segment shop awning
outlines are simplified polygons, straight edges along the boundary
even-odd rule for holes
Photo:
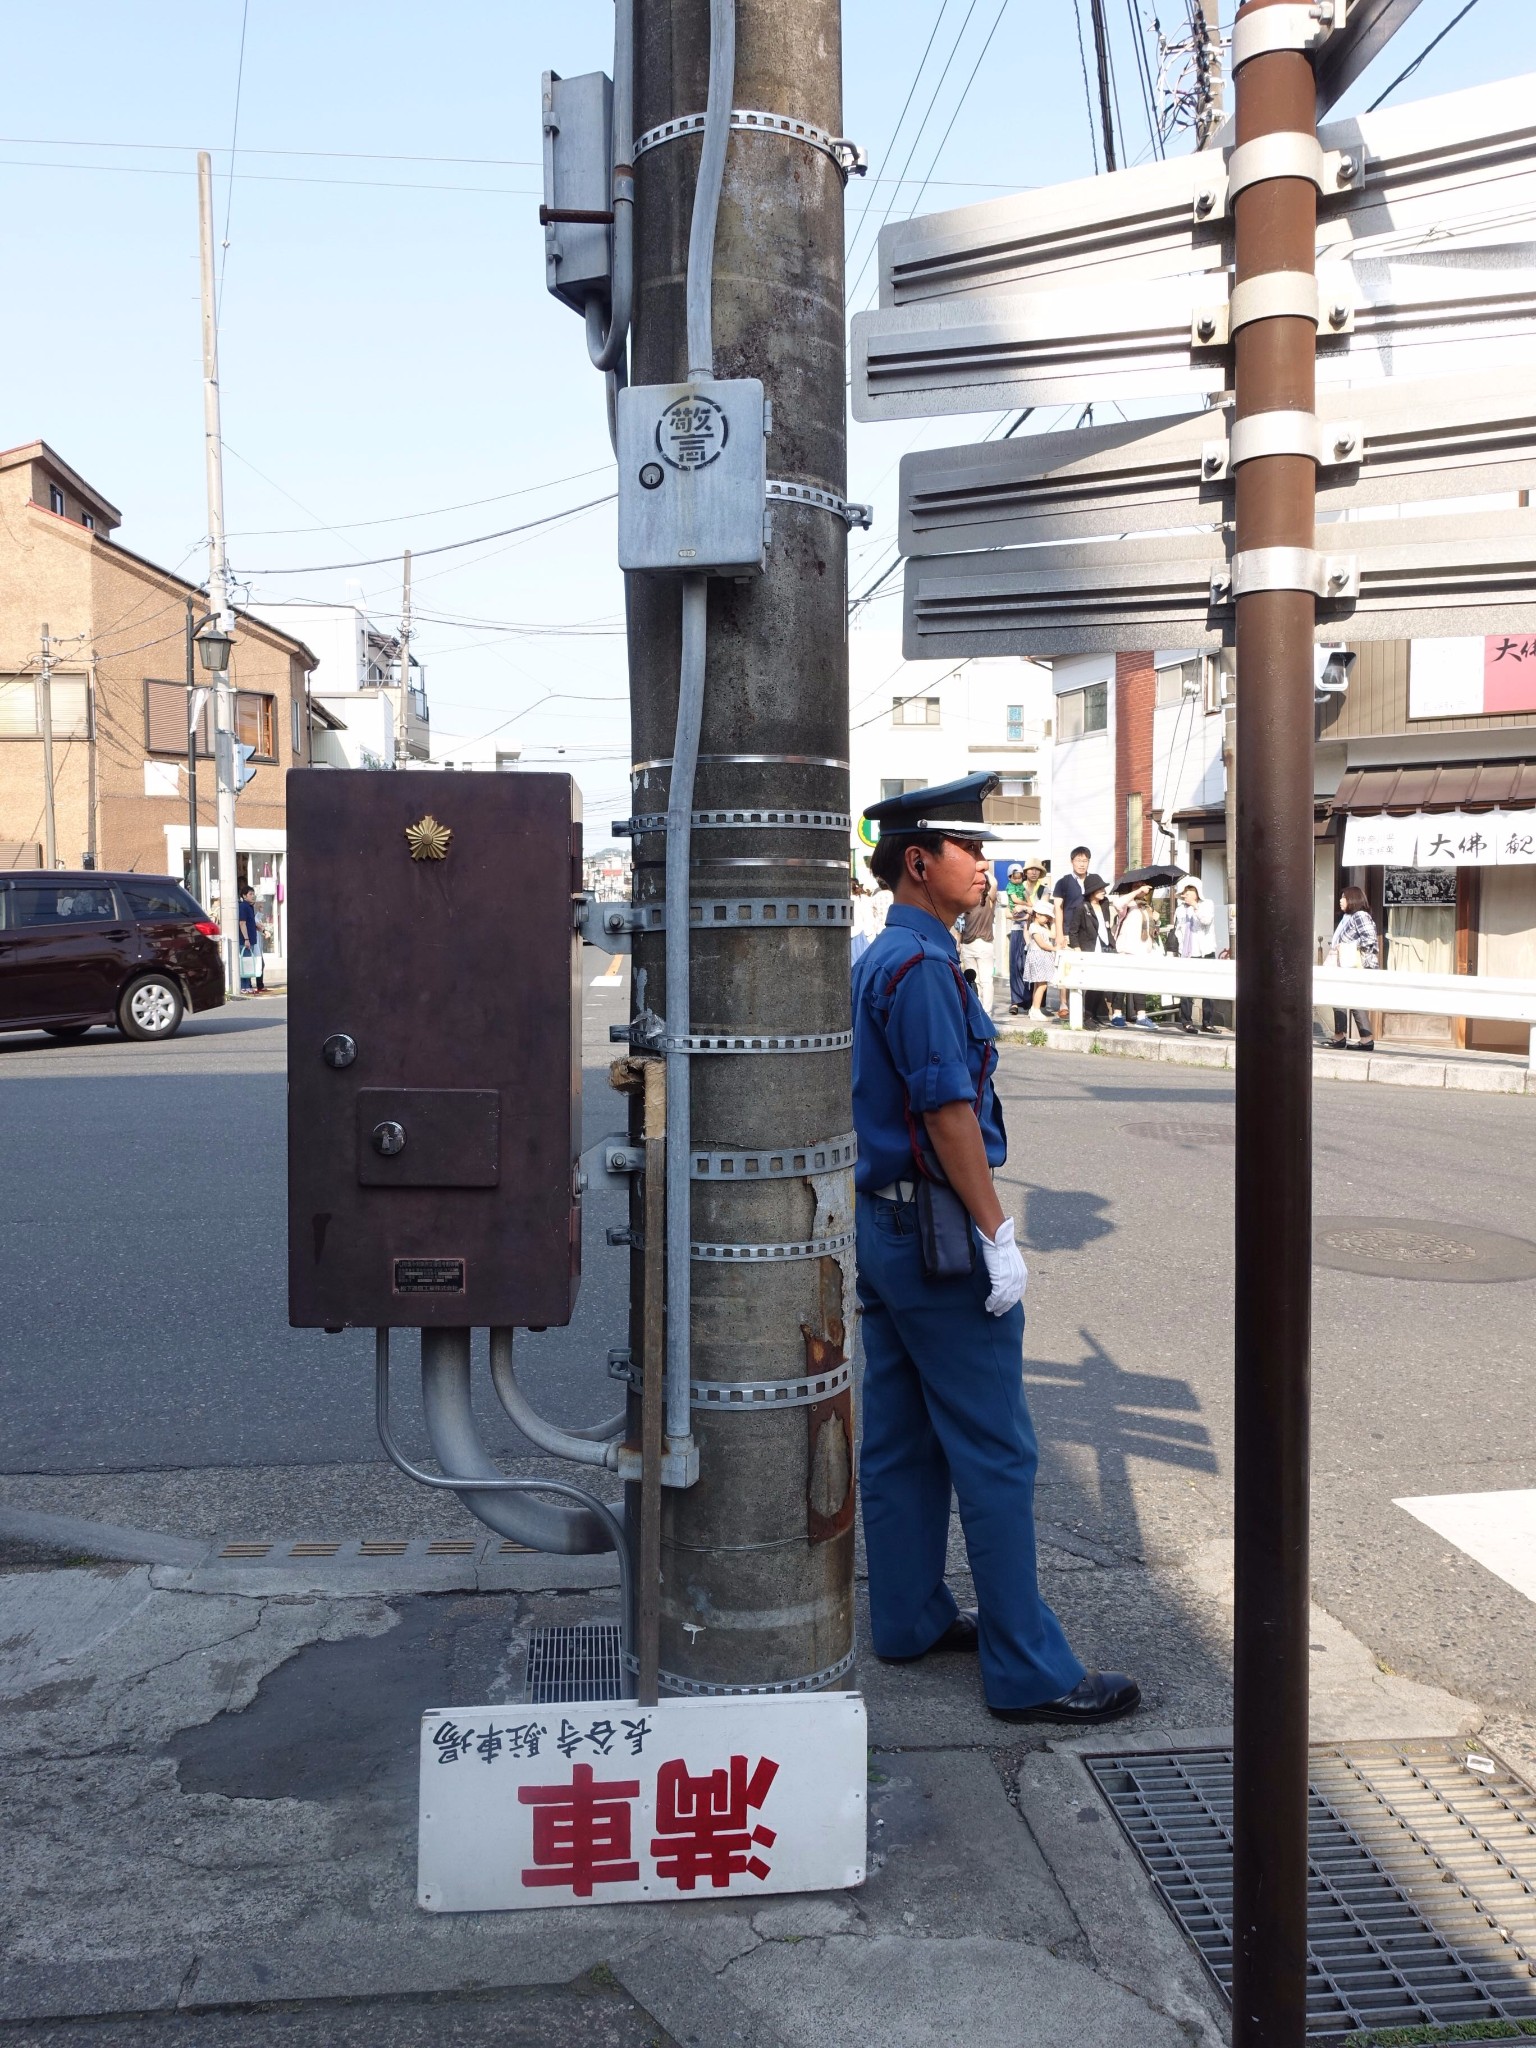
[[[1362,768],[1346,771],[1333,800],[1333,812],[1346,815],[1396,814],[1536,806],[1536,761],[1496,761],[1492,762]]]

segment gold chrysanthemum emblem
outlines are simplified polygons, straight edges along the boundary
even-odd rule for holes
[[[430,813],[406,828],[405,835],[413,861],[446,859],[453,831],[439,822]]]

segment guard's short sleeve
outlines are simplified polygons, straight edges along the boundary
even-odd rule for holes
[[[968,1065],[969,1034],[964,1007],[951,970],[944,962],[925,956],[895,985],[887,1014],[887,1043],[894,1063],[905,1084],[915,1113],[924,1113],[958,1100],[974,1101],[977,1085]]]

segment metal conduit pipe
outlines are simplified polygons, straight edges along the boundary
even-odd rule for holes
[[[707,640],[707,577],[687,574],[682,580],[681,660],[677,722],[669,784],[665,881],[668,910],[665,944],[665,997],[669,1038],[680,1038],[691,1030],[690,931],[689,909],[692,811],[704,704]],[[710,0],[711,48],[705,124],[691,218],[686,293],[689,378],[713,377],[712,300],[714,246],[727,149],[735,67],[735,0]],[[686,1052],[669,1049],[667,1056],[666,1309],[665,1434],[679,1444],[691,1437],[691,1184],[688,1168],[691,1140],[690,1062]]]
[[[590,358],[595,368],[610,373],[622,371],[632,310],[634,263],[633,205],[634,183],[631,155],[633,140],[634,0],[615,0],[615,26],[611,110],[612,187],[611,288],[607,305],[595,294],[585,305],[587,340]]]
[[[580,1431],[568,1431],[539,1417],[516,1382],[514,1363],[514,1329],[507,1327],[490,1329],[490,1370],[493,1387],[502,1409],[521,1433],[539,1449],[580,1464],[618,1469],[618,1439],[622,1436],[625,1418],[622,1413],[608,1423]]]
[[[579,1490],[557,1482],[514,1480],[501,1474],[480,1439],[472,1410],[470,1391],[470,1331],[464,1328],[423,1330],[421,1340],[423,1409],[429,1444],[446,1477],[428,1482],[454,1491],[471,1513],[502,1536],[552,1554],[587,1554],[620,1547],[628,1567],[621,1526],[612,1512]],[[381,1331],[379,1372],[381,1439],[394,1461],[420,1481],[425,1476],[403,1462],[384,1431],[387,1426],[387,1335]],[[573,1509],[519,1496],[535,1490],[564,1492],[584,1504]]]

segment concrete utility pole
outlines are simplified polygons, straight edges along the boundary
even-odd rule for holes
[[[1302,2048],[1305,2035],[1307,1813],[1313,890],[1313,665],[1316,466],[1311,453],[1262,453],[1236,468],[1236,654],[1241,693],[1237,725],[1239,870],[1263,914],[1237,964],[1235,1369],[1236,1700],[1233,2048]],[[1249,58],[1235,70],[1237,154],[1269,137],[1263,176],[1235,196],[1235,292],[1258,298],[1257,316],[1236,327],[1235,416],[1263,446],[1315,446],[1315,252],[1317,193],[1306,166],[1316,153],[1316,85],[1305,51],[1281,47]],[[1284,0],[1248,0],[1240,21]]]
[[[43,755],[44,799],[44,840],[45,866],[50,871],[57,868],[54,753],[51,686],[53,661],[49,625],[44,623],[41,630],[41,649],[38,696]]]
[[[1223,73],[1219,16],[1219,0],[1191,0],[1191,25],[1196,44],[1197,86],[1196,138],[1199,149],[1206,149],[1225,118]]]
[[[693,835],[692,899],[801,899],[798,923],[696,931],[691,948],[692,1017],[668,1017],[669,1032],[835,1036],[833,1048],[691,1056],[692,1157],[667,1159],[669,1173],[692,1173],[692,1230],[698,1244],[789,1246],[851,1231],[851,1173],[812,1184],[805,1149],[851,1131],[847,928],[809,923],[809,901],[847,898],[848,722],[845,522],[824,506],[776,502],[764,575],[708,582],[707,675],[694,814],[748,807],[820,814],[822,825],[697,827]],[[689,1682],[756,1687],[815,1677],[837,1684],[852,1657],[852,1402],[840,1384],[851,1310],[852,1253],[692,1263],[691,1380],[790,1383],[800,1400],[770,1407],[693,1406],[701,1474],[694,1487],[666,1491],[661,1539],[660,1668]],[[769,474],[845,495],[843,189],[837,165],[801,137],[732,132],[715,246],[714,374],[762,379],[773,408]],[[685,263],[700,142],[691,134],[638,156],[632,383],[670,383],[686,377]],[[799,118],[834,138],[842,133],[840,0],[737,0],[734,106]],[[665,812],[679,691],[681,603],[677,579],[631,575],[627,580],[636,814]],[[710,42],[707,0],[637,0],[635,131],[704,110]],[[664,1009],[662,940],[637,936],[634,952],[635,1009]],[[666,835],[652,829],[635,838],[637,900],[662,897]],[[830,1397],[811,1403],[807,1379],[832,1374]],[[632,1323],[638,1357],[645,1302]]]
[[[224,529],[221,431],[214,256],[211,159],[208,152],[198,152],[198,173],[205,455],[209,532],[209,602],[218,632],[233,637],[235,621],[229,598]],[[227,989],[232,998],[239,993],[238,859],[236,851],[233,693],[227,671],[214,676],[217,861],[220,930]]]
[[[410,666],[410,645],[412,625],[411,606],[411,551],[407,549],[403,555],[403,572],[399,659],[400,697],[393,766],[398,767],[406,765],[401,758],[402,750],[408,758]]]

